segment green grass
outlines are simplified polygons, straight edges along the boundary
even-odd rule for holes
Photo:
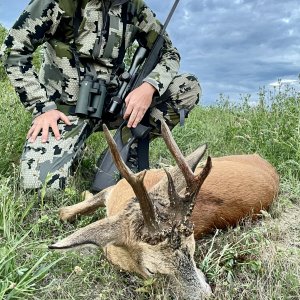
[[[293,222],[292,216],[299,212],[300,202],[299,169],[296,164],[299,160],[299,96],[294,90],[286,90],[269,98],[261,98],[259,106],[252,107],[246,102],[239,105],[235,105],[224,102],[212,107],[197,107],[190,116],[184,128],[177,127],[174,131],[174,136],[181,149],[187,153],[203,142],[207,142],[209,146],[209,153],[214,156],[238,153],[250,153],[257,152],[274,164],[281,174],[281,193],[279,199],[268,213],[264,212],[260,220],[254,224],[246,220],[241,226],[225,231],[220,231],[199,241],[196,256],[197,265],[205,272],[214,290],[215,299],[296,299],[300,298],[299,285],[300,274],[299,229],[298,214]],[[47,244],[97,219],[97,215],[78,220],[73,224],[65,224],[58,221],[57,211],[60,206],[77,202],[80,198],[80,192],[88,186],[98,154],[103,148],[103,136],[99,133],[90,139],[72,185],[64,192],[59,193],[50,200],[46,198],[41,202],[36,194],[25,194],[18,188],[18,158],[21,153],[23,140],[30,122],[30,117],[21,107],[8,82],[3,80],[0,86],[2,91],[1,106],[1,132],[0,163],[1,169],[0,192],[1,201],[0,212],[0,251],[1,255],[0,268],[0,298],[7,299],[82,299],[86,298],[99,299],[170,299],[167,280],[161,278],[145,281],[134,275],[120,272],[107,262],[101,251],[94,252],[54,253],[47,251]],[[171,164],[173,160],[161,140],[156,140],[151,147],[151,164],[157,166],[157,162]]]
[[[294,89],[282,88],[269,94],[262,89],[259,93],[259,105],[251,106],[251,97],[238,104],[232,104],[227,101],[221,101],[217,105],[209,107],[197,107],[190,115],[184,128],[176,127],[173,132],[176,141],[184,153],[188,153],[203,143],[208,143],[210,156],[256,152],[271,162],[281,174],[281,191],[278,199],[269,212],[262,212],[261,218],[255,223],[246,220],[238,227],[222,231],[218,231],[198,241],[196,256],[197,265],[205,272],[214,291],[214,299],[222,300],[235,299],[282,299],[293,300],[300,299],[300,242],[299,238],[300,190],[300,96]],[[58,220],[58,207],[80,201],[80,193],[89,186],[97,158],[104,147],[102,133],[97,133],[89,140],[82,160],[71,185],[66,190],[51,197],[45,197],[41,202],[36,194],[27,194],[21,191],[18,185],[18,169],[23,141],[31,121],[30,115],[24,111],[8,81],[3,77],[0,83],[0,220],[0,299],[171,299],[168,283],[163,277],[144,281],[135,275],[121,272],[106,260],[101,250],[94,252],[89,251],[64,253],[48,252],[47,247],[52,241],[56,240],[104,215],[104,209],[95,215],[79,219],[72,224],[62,223]],[[158,139],[151,146],[151,166],[174,163],[162,140]]]

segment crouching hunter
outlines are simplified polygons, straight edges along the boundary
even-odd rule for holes
[[[106,123],[110,129],[117,129],[126,121],[121,131],[124,136],[130,134],[144,119],[150,131],[149,140],[153,139],[160,134],[160,119],[164,119],[171,129],[182,120],[197,103],[202,93],[197,79],[192,74],[178,74],[180,56],[176,48],[174,48],[167,34],[164,34],[164,42],[154,69],[144,78],[142,83],[127,94],[122,112],[112,117],[107,111],[113,96],[117,94],[121,84],[119,78],[124,70],[123,61],[126,50],[135,41],[141,46],[150,51],[162,26],[149,7],[141,0],[32,0],[8,33],[1,50],[1,54],[8,76],[25,108],[32,113],[33,119],[27,135],[21,159],[21,186],[26,189],[39,189],[47,182],[47,186],[56,189],[63,189],[68,183],[73,165],[82,153],[86,139],[93,133],[102,129],[102,124]],[[83,86],[88,86],[90,83],[92,88],[100,86],[104,89],[101,94],[104,101],[100,117],[93,117],[88,109],[86,114],[76,112],[77,106]],[[133,169],[137,166],[140,158],[136,152],[137,144],[135,140],[130,145],[127,160],[128,165]],[[43,44],[43,59],[39,74],[35,72],[32,62],[34,51]],[[101,190],[97,186],[94,190]]]

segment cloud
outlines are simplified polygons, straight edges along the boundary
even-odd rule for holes
[[[298,1],[289,0],[284,2],[280,1],[253,1],[240,0],[232,1],[210,0],[196,1],[188,0],[181,3],[181,13],[185,16],[177,19],[170,27],[170,34],[182,54],[182,69],[194,71],[201,80],[204,93],[204,102],[213,102],[220,93],[235,95],[242,93],[257,93],[259,87],[266,86],[271,82],[287,76],[296,78],[299,72],[300,51],[300,34],[299,30],[300,12]]]
[[[236,99],[243,93],[250,93],[257,94],[259,87],[269,86],[270,82],[277,82],[278,78],[296,80],[300,71],[300,8],[298,0],[275,1],[271,0],[181,0],[169,25],[168,30],[174,44],[179,50],[182,56],[181,71],[194,73],[200,80],[203,91],[203,102],[207,104],[215,101],[221,93]],[[27,0],[21,0],[12,2],[7,0],[1,0],[0,9],[0,23],[11,24],[27,3]],[[147,4],[156,12],[159,19],[164,22],[169,11],[173,4],[174,0],[147,0]]]
[[[273,87],[280,87],[284,85],[288,85],[292,86],[294,85],[298,86],[299,84],[299,80],[291,79],[280,79],[275,82],[271,82],[269,85]]]

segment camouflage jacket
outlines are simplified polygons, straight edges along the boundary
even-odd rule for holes
[[[32,0],[17,21],[10,30],[1,50],[3,61],[9,77],[25,107],[36,115],[56,108],[55,101],[60,100],[65,103],[72,104],[76,103],[79,89],[79,83],[83,76],[86,66],[83,62],[87,62],[96,73],[98,78],[109,79],[119,52],[123,34],[123,25],[121,16],[122,4],[128,2],[134,5],[135,9],[130,22],[126,25],[125,44],[126,49],[136,40],[140,44],[150,49],[161,27],[160,22],[156,19],[155,15],[142,0],[81,0],[81,13],[82,17],[77,36],[74,43],[74,16],[76,8],[76,0]],[[154,86],[162,96],[178,70],[180,57],[178,52],[166,34],[162,56],[156,67],[145,80]],[[32,54],[39,45],[43,45],[43,60],[39,75],[36,74],[32,63]],[[76,63],[74,48],[79,57],[80,67]]]

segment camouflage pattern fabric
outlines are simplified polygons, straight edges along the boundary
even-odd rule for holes
[[[81,119],[75,116],[68,116],[73,125],[59,124],[59,128],[63,138],[58,142],[53,135],[49,134],[49,141],[46,143],[41,143],[41,136],[38,136],[37,141],[33,143],[26,142],[21,161],[21,172],[22,186],[27,189],[36,189],[41,187],[47,179],[47,186],[56,189],[61,189],[65,187],[72,173],[72,167],[75,161],[79,159],[86,140],[94,131],[99,130],[99,125],[88,119]],[[151,136],[151,140],[159,136],[160,130],[160,121],[163,117],[171,129],[179,122],[178,109],[185,109],[189,112],[197,103],[201,94],[201,90],[197,80],[193,75],[185,74],[176,76],[163,96],[156,99],[159,104],[155,105],[151,110],[150,117],[150,123],[152,127]],[[133,169],[136,164],[135,161],[137,159],[135,155],[131,155],[129,162]],[[106,124],[111,128],[115,128],[117,124]],[[117,122],[121,123],[122,119]],[[135,153],[134,149],[131,153]]]
[[[65,188],[67,179],[70,177],[73,165],[76,160],[79,159],[83,149],[85,140],[92,132],[95,127],[91,119],[81,119],[76,116],[69,116],[72,125],[67,125],[62,122],[58,124],[59,129],[61,136],[61,140],[57,141],[52,133],[49,134],[49,140],[45,143],[41,143],[41,135],[39,135],[34,143],[26,141],[21,159],[21,186],[25,189],[40,189],[46,182],[48,187],[55,189],[61,189]]]
[[[109,81],[116,60],[118,56],[123,34],[123,25],[121,17],[121,4],[127,2],[136,8],[126,27],[125,38],[125,50],[131,45],[134,40],[145,47],[151,48],[162,26],[153,13],[142,0],[113,0],[109,1],[89,0],[80,0],[82,19],[75,43],[73,18],[78,0],[32,0],[18,20],[10,30],[1,50],[1,56],[9,77],[19,95],[22,102],[27,109],[37,115],[56,108],[55,102],[59,100],[67,104],[75,104],[78,98],[79,82],[86,72],[95,72],[98,78]],[[156,67],[145,80],[154,86],[162,96],[178,71],[180,55],[166,34],[162,56]],[[39,45],[43,45],[44,59],[39,75],[36,74],[32,64],[32,54]],[[74,54],[75,50],[80,60],[80,70],[79,75]],[[110,3],[110,7],[105,7]]]
[[[162,26],[144,0],[32,0],[10,30],[3,44],[0,54],[8,75],[26,109],[32,112],[34,117],[53,109],[59,109],[57,103],[69,106],[76,104],[79,92],[79,84],[86,73],[92,73],[98,78],[109,82],[115,64],[118,57],[123,35],[122,10],[123,4],[127,2],[130,9],[130,16],[127,23],[125,33],[125,50],[136,40],[141,45],[150,50]],[[74,161],[78,157],[86,139],[98,127],[90,120],[86,120],[71,116],[72,126],[58,124],[62,134],[62,138],[58,143],[51,135],[49,140],[46,144],[42,144],[39,137],[35,143],[31,144],[26,142],[21,162],[22,181],[25,188],[38,188],[46,181],[47,174],[51,174],[48,184],[55,188],[61,188],[65,186],[66,180],[71,174],[71,167]],[[163,116],[172,129],[179,121],[178,109],[184,107],[189,110],[193,107],[199,98],[200,92],[198,81],[191,75],[177,75],[179,67],[180,56],[166,33],[165,41],[160,60],[155,68],[144,81],[150,83],[157,89],[159,96],[156,100],[155,105],[158,110],[151,122],[153,126],[153,137],[159,133],[158,124],[158,115]],[[43,45],[43,62],[38,75],[36,73],[32,63],[33,54],[39,45]],[[78,2],[80,4],[81,20],[77,36],[74,41],[74,16]],[[79,58],[79,67],[76,62],[76,52]],[[117,124],[110,124],[112,128]]]

